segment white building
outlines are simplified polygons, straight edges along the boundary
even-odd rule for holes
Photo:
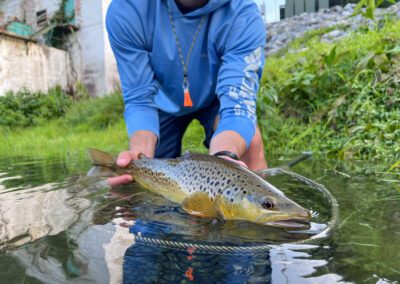
[[[46,91],[50,88],[59,85],[65,89],[74,89],[79,81],[83,83],[92,95],[99,96],[115,90],[119,85],[118,77],[115,60],[109,45],[104,22],[106,13],[110,0],[0,0],[0,95],[4,95],[8,91],[18,91],[24,88],[33,91]]]
[[[285,4],[285,0],[255,0],[255,1],[259,6],[262,13],[264,12],[264,19],[266,23],[268,23],[275,22],[280,20],[280,7],[284,5]]]

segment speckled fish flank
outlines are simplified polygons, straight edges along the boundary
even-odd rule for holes
[[[181,157],[174,159],[149,159],[145,157],[135,161],[126,169],[122,170],[132,175],[138,183],[148,190],[161,195],[170,200],[182,204],[183,209],[191,214],[203,217],[222,218],[226,220],[246,220],[262,224],[285,226],[284,220],[310,220],[309,212],[288,198],[279,190],[251,171],[239,165],[221,158],[200,154],[187,153]],[[95,165],[104,167],[104,161],[96,161],[94,150],[89,150],[90,154]],[[120,174],[122,169],[116,169],[115,163],[112,168]],[[107,166],[113,163],[108,160]]]

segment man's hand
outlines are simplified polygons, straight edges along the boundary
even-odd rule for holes
[[[240,157],[245,153],[246,149],[246,144],[244,139],[237,133],[233,131],[225,131],[220,133],[211,140],[209,153],[212,155],[218,152],[223,151],[229,151],[235,154]],[[220,157],[236,163],[246,167],[248,166],[244,162],[236,160],[226,156],[220,156]]]
[[[250,148],[246,150],[246,144],[244,139],[237,133],[233,131],[223,131],[213,138],[210,144],[210,154],[212,155],[218,152],[223,151],[229,151],[234,153],[240,157],[241,161],[238,161],[225,156],[220,156],[226,159],[230,160],[248,168],[253,171],[257,171],[262,170],[267,168],[267,164],[265,160],[263,142],[261,134],[257,127],[255,134],[250,144]]]
[[[143,154],[150,158],[154,158],[155,147],[157,142],[157,138],[155,134],[149,131],[137,131],[131,136],[130,143],[130,151],[125,151],[120,153],[117,160],[117,165],[120,167],[126,167],[134,160],[138,159],[139,154]],[[117,177],[109,178],[108,182],[111,186],[115,186],[127,184],[133,181],[133,177],[130,175],[122,175]]]
[[[246,164],[242,161],[240,160],[236,160],[228,156],[219,156],[219,157],[235,163],[247,168],[248,168]]]

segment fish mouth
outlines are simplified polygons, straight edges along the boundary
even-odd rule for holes
[[[294,230],[307,230],[311,228],[311,225],[309,220],[294,218],[290,218],[290,219],[275,221],[266,222],[265,225],[282,228]]]
[[[307,230],[311,227],[310,223],[311,219],[311,215],[308,211],[304,210],[306,211],[299,212],[296,214],[281,214],[277,213],[276,215],[270,215],[264,216],[264,222],[261,222],[265,225],[287,229],[296,230]]]

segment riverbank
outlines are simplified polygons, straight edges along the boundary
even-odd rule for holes
[[[366,161],[372,166],[362,166],[366,172],[383,172],[400,173],[400,21],[386,20],[372,29],[361,28],[334,42],[320,41],[324,33],[320,31],[313,31],[296,40],[288,46],[286,52],[282,51],[268,57],[259,95],[258,114],[268,157],[293,156],[306,150],[312,151],[318,156],[340,161],[355,165],[357,160]],[[9,126],[1,129],[0,155],[68,156],[73,155],[86,155],[86,148],[93,147],[116,153],[127,148],[127,138],[122,117],[123,105],[120,93],[102,98],[72,102],[66,113],[49,121],[39,120],[36,126],[27,128]],[[185,136],[183,149],[199,152],[207,151],[202,144],[204,134],[199,124],[195,123],[189,129]]]

